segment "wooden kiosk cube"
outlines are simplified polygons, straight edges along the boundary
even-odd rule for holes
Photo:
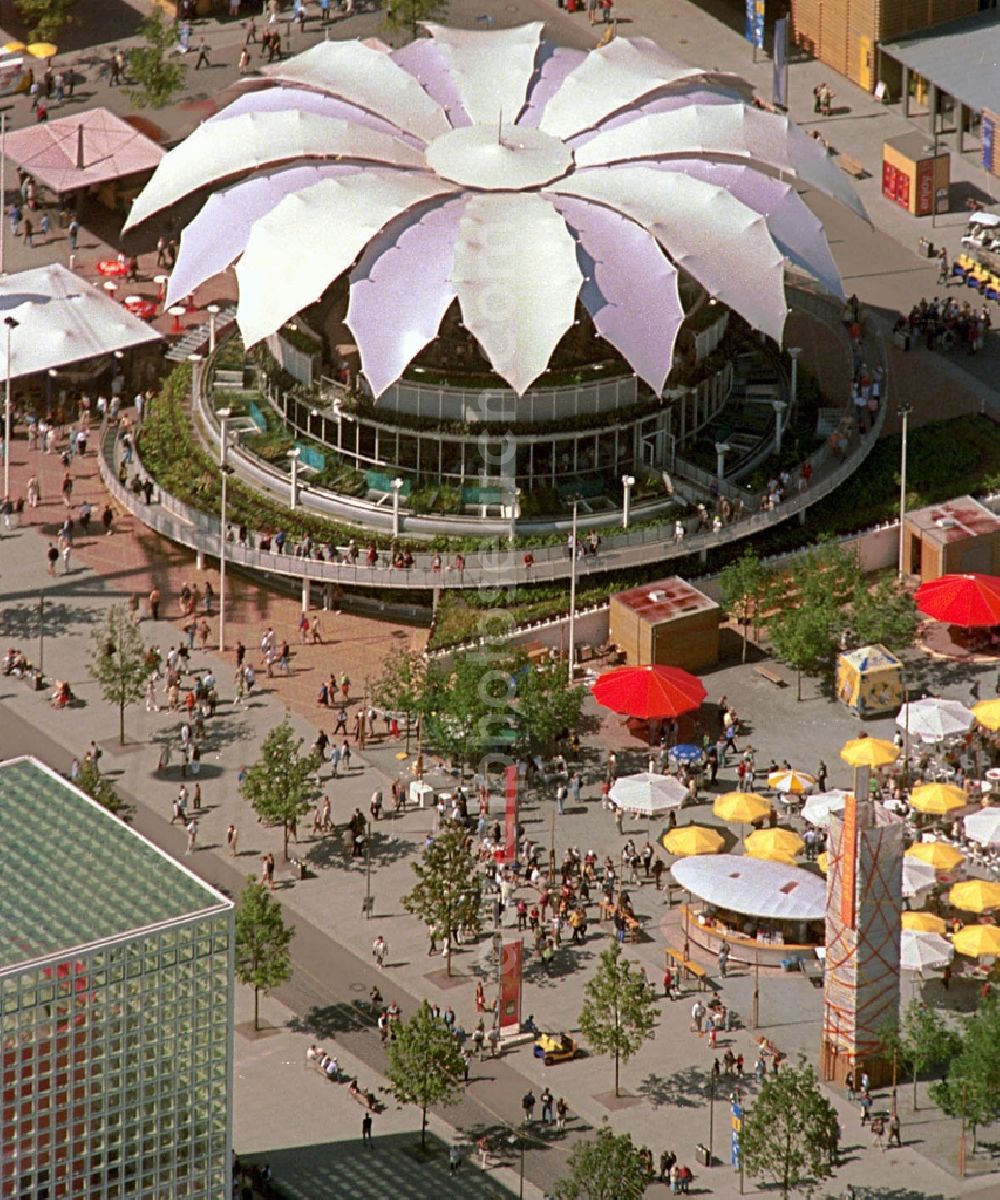
[[[930,135],[917,132],[884,141],[883,146],[882,179],[882,195],[914,215],[920,216],[947,212],[949,208],[950,156],[947,150],[935,145]]]
[[[694,672],[714,665],[718,662],[720,609],[715,601],[679,577],[675,576],[617,594],[610,601],[609,638],[623,650],[630,665],[672,665]]]

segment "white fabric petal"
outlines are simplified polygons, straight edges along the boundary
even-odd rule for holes
[[[277,330],[284,321],[317,299],[332,281],[348,269],[373,236],[400,214],[435,197],[455,191],[450,185],[431,176],[414,173],[381,171],[374,168],[341,178],[325,180],[285,198],[256,223],[236,271],[240,295],[237,319],[247,347]]]
[[[672,259],[714,295],[741,313],[751,324],[780,342],[787,312],[784,289],[784,261],[769,232],[764,218],[746,207],[722,189],[688,177],[641,166],[630,166],[609,170],[578,171],[571,177],[551,186],[545,193],[573,195],[612,207],[646,228],[668,251]]]
[[[542,23],[536,22],[513,28],[488,32],[460,30],[429,23],[424,23],[439,48],[457,87],[464,108],[475,124],[496,124],[501,116],[506,124],[514,123],[526,103],[529,88],[535,69],[535,61],[543,27]]]
[[[547,200],[536,194],[503,194],[473,195],[467,202],[455,248],[454,281],[466,327],[477,338],[491,365],[521,395],[546,368],[556,344],[573,322],[576,300],[582,281],[574,242],[563,220]]]
[[[418,38],[392,53],[393,60],[404,70],[413,76],[424,89],[444,110],[452,127],[464,127],[473,123],[462,105],[457,86],[449,71],[441,50],[430,38]]]
[[[416,148],[424,147],[424,140],[400,130],[389,121],[339,98],[300,88],[268,86],[245,92],[230,104],[208,119],[204,124],[217,123],[252,112],[299,111],[326,117],[344,119],[354,124],[392,136]]]
[[[269,113],[249,113],[226,122],[203,124],[166,156],[134,203],[123,230],[129,229],[201,187],[268,165],[301,158],[350,158],[403,167],[423,165],[423,155],[393,137],[337,120],[299,112],[277,112]]]
[[[585,280],[580,296],[599,333],[622,353],[634,370],[659,395],[672,365],[674,344],[685,315],[679,298],[677,272],[654,239],[646,230],[610,208],[566,196],[555,196],[552,201],[578,239],[586,258],[583,266]]]
[[[369,245],[351,276],[350,299],[346,322],[357,340],[363,372],[376,398],[397,380],[413,357],[436,336],[443,317],[456,294],[453,282],[454,246],[465,203],[461,198],[419,212],[411,211],[404,220],[410,221],[400,234],[395,225]]]
[[[538,60],[541,64],[535,81],[530,89],[528,102],[518,122],[521,126],[537,128],[546,105],[568,76],[586,57],[586,52],[559,47],[543,41],[539,53]]]
[[[548,102],[539,126],[545,132],[566,139],[601,122],[614,113],[624,110],[650,95],[680,81],[718,80],[750,99],[749,85],[739,77],[692,67],[647,39],[628,39],[619,37],[591,52],[581,64],[568,75],[564,83]]]
[[[165,305],[169,307],[192,292],[205,281],[227,269],[244,250],[255,223],[290,193],[311,186],[323,179],[359,172],[359,164],[323,164],[292,167],[266,175],[253,177],[212,195],[182,233],[176,265],[170,276]]]
[[[450,125],[442,108],[413,77],[384,52],[355,40],[346,42],[324,41],[289,59],[263,70],[266,77],[316,89],[377,113],[399,128],[428,142],[448,131]]]
[[[824,148],[783,116],[743,105],[691,106],[675,112],[649,115],[601,134],[576,150],[577,167],[599,166],[619,162],[674,156],[739,158],[755,161],[789,173],[844,203],[864,219],[868,219],[860,200],[841,169],[829,158]]]
[[[788,260],[814,277],[832,293],[840,298],[844,296],[839,270],[830,250],[822,223],[800,197],[795,187],[747,166],[724,163],[712,163],[696,159],[671,159],[662,163],[646,164],[662,171],[678,172],[725,188],[742,203],[765,217],[768,227],[778,246]]]

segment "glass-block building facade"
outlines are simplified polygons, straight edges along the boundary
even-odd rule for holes
[[[0,765],[0,1197],[21,1200],[107,1200],[111,1198],[221,1200],[230,1194],[233,965],[233,909],[230,901],[37,761],[23,757]]]

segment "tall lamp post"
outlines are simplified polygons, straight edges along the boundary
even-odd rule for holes
[[[517,1132],[511,1132],[507,1139],[509,1146],[519,1146],[519,1187],[518,1194],[519,1200],[523,1200],[524,1192],[525,1147],[525,1142],[523,1132],[519,1138]]]
[[[392,534],[394,538],[398,538],[399,534],[399,515],[400,493],[404,485],[404,481],[399,478],[391,480],[392,494]]]
[[[575,676],[575,611],[576,589],[576,564],[578,560],[578,548],[577,544],[578,530],[578,512],[579,496],[572,496],[572,547],[570,589],[570,596],[568,662],[568,680],[571,685]]]
[[[209,353],[214,354],[216,347],[216,318],[221,309],[220,305],[215,303],[211,303],[206,306],[206,310],[209,315],[209,341],[208,345]]]
[[[905,522],[906,517],[907,461],[908,452],[907,448],[908,418],[913,410],[912,404],[906,400],[899,403],[898,411],[901,422],[900,498],[900,517],[898,555],[898,578],[902,580],[904,572]]]
[[[788,352],[791,361],[789,407],[794,408],[797,398],[798,370],[798,359],[801,352],[801,347],[789,347]]]
[[[20,325],[16,319],[9,315],[4,318],[4,323],[6,327],[6,383],[4,413],[4,474],[3,481],[5,498],[10,496],[10,458],[12,383],[11,339],[12,331]]]
[[[301,452],[297,447],[288,452],[288,456],[290,461],[290,509],[295,510],[297,506],[298,494],[298,469]]]
[[[622,526],[624,530],[628,530],[629,521],[630,495],[636,481],[634,476],[626,474],[621,476],[621,480],[623,487],[623,509]]]
[[[228,474],[232,470],[228,463],[228,421],[232,411],[228,407],[217,411],[220,424],[220,448],[221,498],[220,529],[220,547],[219,558],[220,564],[219,587],[219,652],[225,652],[226,561],[227,493]]]

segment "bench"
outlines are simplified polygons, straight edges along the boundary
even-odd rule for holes
[[[753,668],[759,675],[774,685],[782,688],[787,686],[787,682],[774,671],[762,665],[758,664]]]
[[[673,964],[679,971],[684,973],[687,978],[697,979],[699,991],[707,990],[708,980],[706,969],[699,964],[694,962],[672,947],[665,947],[665,955],[669,963]]]
[[[869,173],[862,163],[851,155],[840,153],[837,159],[838,165],[848,174],[857,179],[864,179],[869,177]]]

